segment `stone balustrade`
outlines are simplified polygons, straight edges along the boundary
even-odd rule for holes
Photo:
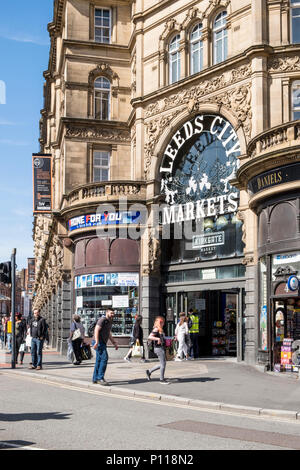
[[[127,197],[129,201],[135,201],[139,202],[144,200],[146,196],[146,185],[141,182],[123,182],[118,181],[114,182],[102,182],[89,184],[76,188],[64,196],[61,208],[62,210],[83,204],[98,202],[117,202],[119,198]]]
[[[251,159],[267,153],[280,151],[285,149],[288,147],[292,147],[300,144],[300,120],[297,120],[280,125],[273,128],[260,134],[250,141],[248,148],[248,154]]]

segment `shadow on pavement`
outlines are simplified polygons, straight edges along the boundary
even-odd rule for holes
[[[66,419],[70,419],[71,414],[59,413],[53,412],[55,413],[49,412],[51,413],[20,413],[18,414],[0,413],[0,421],[6,422],[29,421],[37,421],[57,419],[59,420]]]
[[[22,441],[17,440],[13,440],[11,441],[0,441],[0,448],[1,450],[10,449],[22,448],[31,446],[36,444],[34,442]]]

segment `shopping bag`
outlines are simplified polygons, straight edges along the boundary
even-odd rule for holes
[[[25,342],[27,348],[28,347],[30,348],[31,346],[32,338],[29,334],[28,336],[27,334]]]
[[[137,340],[136,344],[133,346],[132,353],[132,357],[138,358],[142,358],[143,356],[143,348],[140,344],[138,340]]]
[[[92,353],[91,348],[89,344],[84,343],[81,348],[81,354],[82,360],[90,360],[92,357]]]
[[[23,343],[20,345],[19,352],[25,352],[25,343]]]
[[[69,341],[68,344],[67,359],[71,362],[73,362],[74,358],[74,352],[73,347],[71,341]]]

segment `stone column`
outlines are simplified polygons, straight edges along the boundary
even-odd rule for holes
[[[72,281],[70,273],[64,273],[63,276],[61,296],[61,309],[62,313],[61,334],[61,339],[60,352],[64,355],[67,351],[67,340],[69,336],[70,327],[72,315],[73,296]]]

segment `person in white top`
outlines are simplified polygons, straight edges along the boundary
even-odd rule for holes
[[[189,332],[188,327],[186,314],[182,311],[179,316],[180,320],[176,327],[175,332],[175,338],[178,342],[179,344],[177,354],[175,361],[180,361],[183,353],[186,359],[188,359],[188,349],[187,340]]]

